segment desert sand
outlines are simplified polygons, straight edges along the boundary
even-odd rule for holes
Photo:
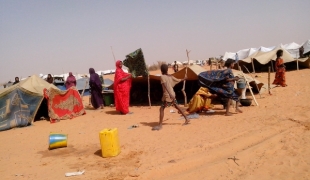
[[[159,106],[145,107],[130,107],[131,115],[119,115],[112,106],[98,111],[87,109],[87,114],[70,120],[65,120],[51,124],[46,120],[37,121],[31,126],[0,132],[0,169],[1,179],[109,179],[113,180],[124,179],[130,180],[173,179],[269,179],[296,179],[301,180],[310,178],[310,68],[297,71],[290,71],[286,73],[288,87],[278,87],[271,89],[272,96],[266,92],[261,95],[255,94],[259,107],[253,101],[251,107],[241,107],[244,113],[225,116],[221,105],[215,105],[215,114],[200,114],[199,119],[192,119],[190,125],[182,126],[184,121],[178,113],[170,113],[171,108],[165,109],[164,125],[161,131],[151,131],[152,126],[157,125],[159,116]],[[121,152],[117,157],[107,158],[102,158],[99,137],[99,131],[105,128],[118,128]],[[48,139],[50,132],[54,132],[68,134],[68,147],[51,150],[48,150]],[[74,172],[80,170],[86,170],[84,175],[72,177],[65,177],[65,172]],[[267,73],[256,73],[260,82],[267,83]],[[88,97],[83,97],[84,106],[88,106]],[[138,128],[128,129],[131,125],[138,125]],[[272,80],[275,73],[271,73]],[[233,107],[230,112],[234,112]]]

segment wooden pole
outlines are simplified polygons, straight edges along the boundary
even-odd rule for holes
[[[212,70],[212,66],[213,62],[212,64],[212,59],[210,59],[210,70]]]
[[[253,71],[253,73],[255,73],[255,69],[254,65],[253,58],[251,58],[252,67]]]
[[[271,92],[270,81],[270,73],[271,69],[269,65],[268,70],[268,91],[271,96]]]
[[[184,107],[187,107],[187,96],[185,90],[186,78],[183,83],[182,94],[183,92],[184,98]],[[185,77],[184,78],[188,77],[187,76],[187,68],[189,67],[187,67],[189,64],[189,56],[190,50],[189,52],[186,48],[186,50],[188,61],[185,71]]]
[[[297,65],[297,70],[299,70],[299,66],[298,59],[296,59]]]
[[[259,93],[260,97],[261,98],[262,98],[260,93],[260,89],[259,89],[257,84],[256,83],[256,79],[251,75],[249,71],[246,67],[245,65],[244,67],[250,75],[252,78],[253,80],[254,78],[254,82]],[[239,68],[240,68],[240,67],[239,66]]]
[[[148,75],[148,96],[149,106],[151,109],[151,105],[150,94],[150,82],[149,73]]]
[[[115,63],[116,61],[116,59],[113,51],[112,46],[111,47],[110,45],[111,49],[114,59]]]
[[[256,106],[260,106],[259,105],[253,93],[248,81],[247,81],[243,72],[242,70],[241,72],[244,78],[249,89],[254,101],[255,101]]]
[[[273,61],[271,59],[271,68],[272,72],[274,72]]]
[[[84,93],[88,83],[88,80],[87,80],[85,85],[81,94],[81,97],[83,97]],[[102,92],[101,91],[101,93],[102,93]]]

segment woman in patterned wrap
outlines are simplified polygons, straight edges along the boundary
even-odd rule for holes
[[[129,100],[130,96],[131,80],[132,75],[128,73],[125,73],[122,69],[122,63],[119,59],[116,63],[116,68],[114,80],[114,96],[116,109],[118,112],[119,110],[121,114],[130,114],[133,112],[129,112]]]
[[[97,74],[93,68],[90,68],[89,71],[90,75],[90,79],[89,83],[91,92],[91,102],[92,106],[96,109],[100,109],[99,108],[103,109],[104,105],[103,104],[102,85],[98,74]]]

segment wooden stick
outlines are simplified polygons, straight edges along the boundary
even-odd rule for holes
[[[297,70],[299,70],[299,63],[298,59],[296,59],[297,65]]]
[[[111,47],[110,45],[111,49],[114,59],[115,63],[116,61],[116,59],[113,51],[112,46]]]
[[[244,71],[241,71],[244,78],[249,89],[254,100],[256,104],[256,106],[260,106],[259,105],[253,93],[248,81],[247,81],[243,72]]]
[[[184,98],[184,107],[187,107],[187,96],[185,90],[186,78],[183,83],[182,94],[183,92]],[[183,78],[187,77],[187,70],[189,63],[189,56],[190,50],[189,52],[186,48],[186,50],[188,61],[185,71],[185,77]]]
[[[239,66],[239,62],[238,60],[237,64],[239,71],[242,71],[240,65]],[[249,71],[249,73],[250,73],[250,72]]]
[[[256,85],[256,80],[251,74],[247,68],[245,68],[247,67],[243,65],[244,67],[250,75],[252,78],[253,79],[254,79],[254,82],[259,93],[261,99],[260,88],[259,90],[257,83]],[[239,68],[240,68],[240,67],[239,66]]]
[[[251,58],[252,67],[253,71],[253,73],[255,73],[255,69],[254,65],[253,58]]]
[[[270,81],[270,71],[271,69],[269,65],[268,70],[268,91],[271,96],[271,92]]]
[[[148,75],[148,96],[149,106],[151,109],[151,105],[150,92],[150,82],[149,73]]]
[[[271,59],[271,66],[272,72],[274,72],[273,61]]]
[[[81,97],[83,97],[84,93],[88,83],[88,80],[87,80],[83,90],[81,94]]]

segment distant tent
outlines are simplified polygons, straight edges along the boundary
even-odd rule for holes
[[[188,65],[188,62],[190,66],[191,65],[195,64],[195,61],[194,60],[188,60],[190,61],[185,61],[184,60],[183,65]]]
[[[176,61],[177,66],[178,65],[182,65],[183,64],[179,61]],[[173,65],[175,64],[175,61],[174,61],[170,64]]]
[[[306,54],[310,52],[310,39],[308,40],[304,43],[303,43],[302,47],[303,45],[304,50],[304,54]]]
[[[230,58],[230,59],[234,59],[236,54],[236,53],[229,52],[225,52],[225,53],[222,59],[225,61]]]
[[[53,88],[57,89],[57,87],[52,84],[50,84],[36,75],[34,75],[16,84],[4,89],[0,89],[0,131],[7,130],[16,127],[21,127],[26,126],[33,123],[35,117],[44,98],[43,95],[43,88]]]

